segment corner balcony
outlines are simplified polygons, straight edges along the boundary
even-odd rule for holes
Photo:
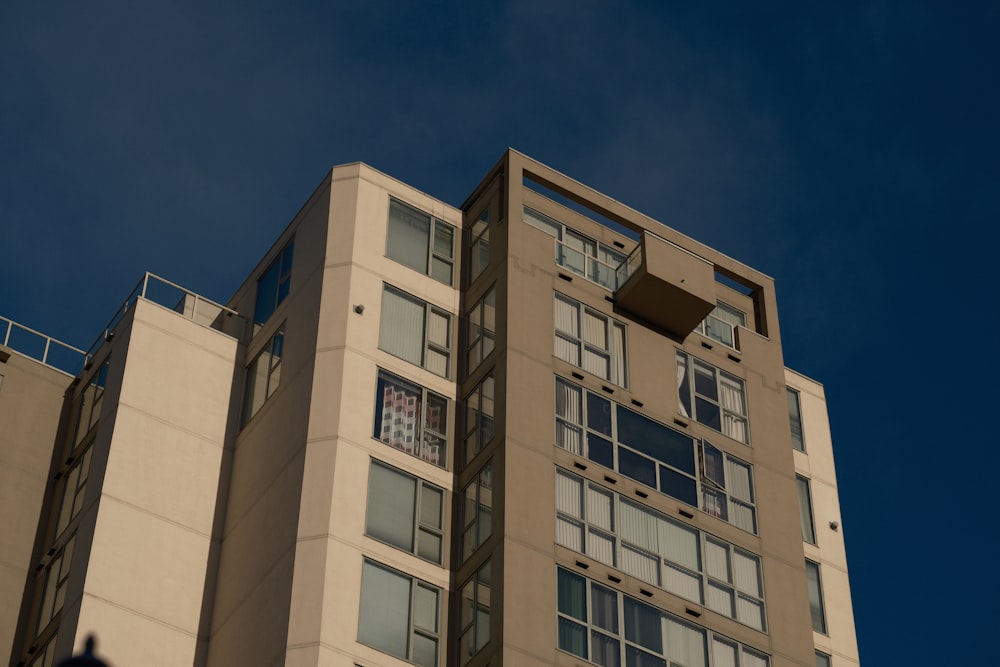
[[[680,337],[686,337],[716,308],[714,264],[668,241],[646,231],[642,235],[638,246],[616,270],[615,302],[620,307]]]

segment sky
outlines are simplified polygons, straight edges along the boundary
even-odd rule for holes
[[[824,383],[829,403],[862,664],[869,665],[994,665],[1000,584],[985,563],[998,562],[994,483],[970,473],[1000,466],[996,420],[998,354],[988,349],[1000,326],[997,288],[992,283],[997,233],[1000,138],[1000,4],[984,2],[701,3],[518,0],[489,2],[193,2],[95,1],[8,4],[0,21],[0,315],[85,349],[147,269],[217,301],[226,301],[332,165],[361,161],[456,206],[509,146],[776,278],[786,365]]]

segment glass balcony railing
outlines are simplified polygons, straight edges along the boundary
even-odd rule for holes
[[[20,354],[68,374],[74,376],[82,370],[87,356],[84,351],[17,323],[0,315],[0,341],[3,345]]]
[[[635,248],[623,262],[616,267],[616,275],[615,279],[616,285],[616,289],[625,283],[639,268],[643,262],[642,245],[638,244]]]
[[[602,260],[577,248],[572,247],[563,241],[555,240],[556,263],[561,266],[575,273],[612,291],[617,288],[616,273],[617,265]]]

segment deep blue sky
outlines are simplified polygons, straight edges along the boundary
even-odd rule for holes
[[[998,288],[994,285],[1000,112],[1000,4],[968,2],[733,3],[711,10],[681,2],[351,2],[7,2],[0,32],[0,314],[79,346],[88,345],[145,269],[220,301],[228,297],[331,165],[361,160],[456,206],[509,145],[776,278],[787,365],[825,383],[831,413],[862,661],[867,665],[994,665],[999,579],[987,564],[997,561],[996,480],[972,474],[1000,466],[996,431]]]

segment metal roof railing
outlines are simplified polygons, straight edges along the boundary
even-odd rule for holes
[[[85,351],[57,340],[49,336],[13,321],[0,315],[0,327],[2,327],[2,344],[21,355],[63,372],[74,377],[83,369],[87,356]]]
[[[111,340],[115,327],[140,298],[173,311],[203,326],[217,330],[240,340],[245,330],[245,324],[242,317],[235,311],[199,295],[159,276],[146,272],[133,289],[86,352],[86,361],[90,361],[105,341]]]

